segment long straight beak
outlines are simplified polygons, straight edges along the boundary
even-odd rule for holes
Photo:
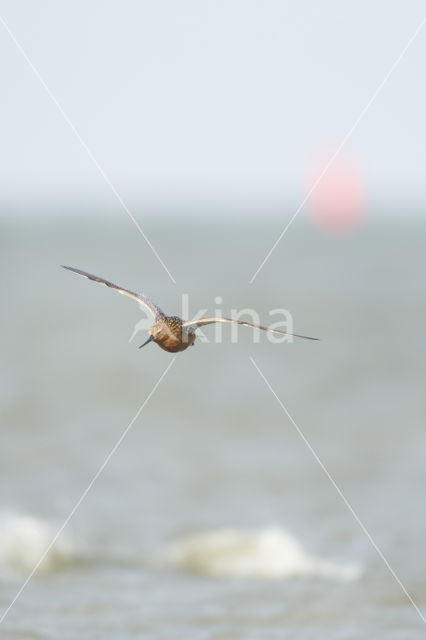
[[[141,348],[148,344],[149,343],[153,340],[153,336],[152,335],[138,348]]]

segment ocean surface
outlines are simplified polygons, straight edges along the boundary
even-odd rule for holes
[[[426,564],[426,395],[425,391],[426,321],[426,224],[395,222],[369,224],[350,234],[327,234],[297,221],[251,285],[249,280],[283,227],[282,221],[236,222],[224,218],[216,224],[200,221],[148,223],[143,228],[177,282],[173,283],[132,223],[118,212],[103,219],[22,218],[0,222],[1,306],[0,589],[0,637],[7,640],[178,639],[192,640],[365,639],[418,640],[426,635]],[[60,263],[79,267],[151,296],[167,312],[181,314],[182,294],[187,294],[190,314],[253,308],[263,324],[271,323],[270,309],[285,308],[291,312],[294,332],[321,337],[321,342],[271,343],[264,334],[256,344],[250,329],[243,328],[232,343],[230,327],[223,327],[222,339],[216,344],[212,327],[203,331],[209,339],[178,355],[151,396],[151,392],[174,357],[152,344],[139,351],[146,334],[143,330],[129,341],[143,314],[133,301],[61,269]],[[50,551],[9,610],[12,602],[48,547]],[[374,546],[373,540],[418,608],[418,612]],[[144,402],[144,406],[117,448],[113,449]],[[278,397],[281,405],[254,365],[250,355]]]

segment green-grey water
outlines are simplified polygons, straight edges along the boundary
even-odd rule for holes
[[[18,639],[175,638],[214,640],[296,638],[384,638],[416,640],[425,636],[425,623],[389,571],[307,445],[251,362],[251,355],[421,611],[426,612],[425,542],[425,338],[426,306],[424,290],[426,228],[419,223],[369,225],[349,235],[328,235],[299,224],[290,230],[252,285],[248,281],[281,229],[282,223],[151,223],[144,229],[177,281],[173,284],[130,221],[109,219],[1,223],[2,321],[0,491],[0,605],[4,613],[37,561],[174,356],[151,345],[139,351],[144,333],[128,341],[142,313],[132,301],[58,268],[61,263],[79,267],[148,294],[169,313],[180,313],[181,293],[188,293],[191,313],[205,308],[210,316],[218,306],[213,299],[220,295],[222,312],[249,307],[258,310],[263,324],[271,321],[267,311],[281,306],[292,311],[295,331],[321,337],[320,343],[271,344],[264,335],[255,345],[249,328],[240,331],[235,345],[225,327],[221,344],[201,342],[179,355],[42,564],[0,625],[1,637]]]

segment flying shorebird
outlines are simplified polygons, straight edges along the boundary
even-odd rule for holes
[[[69,270],[77,274],[111,288],[135,300],[144,306],[154,317],[154,324],[148,329],[149,337],[139,348],[153,341],[164,350],[173,353],[183,351],[195,342],[196,336],[195,330],[199,327],[217,322],[232,323],[284,335],[312,340],[319,339],[290,333],[238,320],[221,317],[210,317],[186,322],[177,316],[168,316],[155,304],[143,294],[138,294],[118,286],[102,278],[72,267],[61,265],[65,269]]]

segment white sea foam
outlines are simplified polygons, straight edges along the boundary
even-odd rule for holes
[[[220,529],[188,536],[177,541],[170,546],[167,552],[168,564],[174,568],[216,577],[231,578],[251,578],[274,579],[303,578],[320,578],[341,581],[349,581],[356,580],[362,572],[359,566],[352,564],[339,564],[321,559],[306,553],[297,539],[279,528],[271,527],[255,531],[244,531],[233,529]]]
[[[57,530],[51,523],[30,515],[7,512],[0,514],[0,572],[28,572],[33,569],[51,542]],[[75,556],[75,551],[69,539],[62,535],[54,544],[40,566],[39,572],[49,572],[57,569],[72,561]]]

